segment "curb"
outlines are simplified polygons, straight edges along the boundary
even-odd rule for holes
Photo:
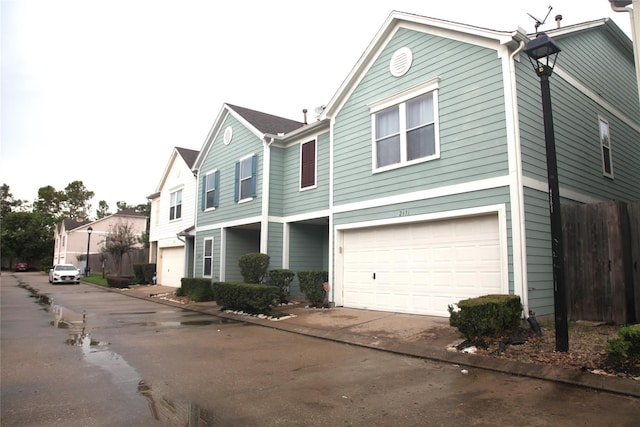
[[[121,290],[83,282],[94,287],[132,297],[230,320],[248,323],[292,333],[338,342],[401,355],[497,372],[585,388],[632,397],[640,398],[640,381],[614,376],[597,375],[592,373],[582,371],[529,363],[523,363],[477,355],[448,351],[444,349],[434,349],[410,343],[401,343],[391,340],[386,340],[383,344],[379,338],[373,343],[369,337],[356,334],[350,334],[337,330],[320,330],[246,316],[221,312],[218,306],[201,307],[197,303],[186,305],[154,297],[151,293],[147,296]]]

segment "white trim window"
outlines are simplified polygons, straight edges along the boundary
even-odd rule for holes
[[[205,238],[203,242],[203,277],[212,277],[213,265],[213,238]]]
[[[250,155],[239,160],[235,165],[235,202],[239,202],[251,200],[256,197],[256,182],[257,160],[257,155]]]
[[[182,202],[182,189],[170,193],[170,205],[169,220],[171,221],[176,220],[181,218]]]
[[[316,160],[317,156],[317,145],[315,139],[307,142],[300,144],[300,189],[302,190],[316,187],[317,164]]]
[[[608,121],[601,117],[599,117],[599,135],[601,150],[603,175],[610,178],[613,178],[612,145],[611,145],[609,124]]]
[[[218,206],[219,198],[219,170],[215,170],[211,172],[206,174],[203,179],[202,209],[205,210],[219,207]]]
[[[371,108],[372,116],[373,144],[373,171],[379,171],[386,170],[435,159],[440,157],[437,103],[437,91],[432,85],[425,87],[420,93],[404,94],[394,99],[383,102]]]

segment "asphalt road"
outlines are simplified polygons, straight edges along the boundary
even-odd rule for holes
[[[414,358],[304,336],[255,325],[225,321],[218,318],[102,290],[86,285],[50,285],[40,273],[1,273],[1,426],[158,426],[162,425],[269,426],[461,426],[473,425],[561,426],[636,426],[640,417],[640,403],[637,399],[487,371],[472,370],[464,375],[461,367]]]

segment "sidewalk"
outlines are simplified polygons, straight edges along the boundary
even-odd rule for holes
[[[302,303],[277,308],[291,316],[278,320],[263,319],[252,316],[222,312],[215,302],[190,303],[186,305],[163,296],[175,292],[175,287],[158,286],[138,286],[125,290],[101,288],[131,296],[219,317],[250,323],[294,333],[415,357],[456,364],[467,369],[478,368],[583,387],[640,398],[640,382],[624,378],[603,376],[575,370],[507,360],[447,350],[463,341],[455,328],[451,327],[447,318],[346,308],[318,309],[308,308]]]

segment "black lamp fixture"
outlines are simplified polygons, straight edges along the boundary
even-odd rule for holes
[[[537,34],[536,38],[530,41],[524,50],[540,79],[543,113],[549,196],[554,293],[555,331],[555,350],[561,352],[568,352],[568,336],[567,294],[564,273],[564,263],[563,242],[559,186],[554,132],[553,125],[549,79],[553,71],[558,54],[561,50],[550,37],[541,32]]]
[[[87,230],[88,237],[87,244],[86,262],[85,269],[85,277],[88,277],[89,275],[90,270],[89,265],[89,258],[90,240],[91,234],[93,230],[91,226],[89,226]]]

